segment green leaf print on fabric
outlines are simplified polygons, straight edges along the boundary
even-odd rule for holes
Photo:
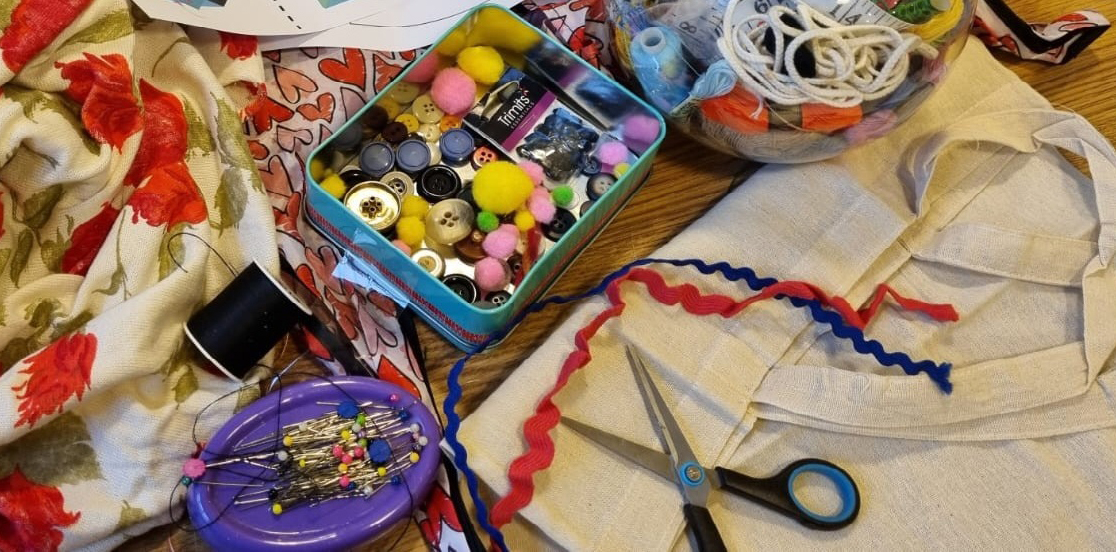
[[[91,438],[83,418],[72,412],[65,412],[42,427],[33,430],[10,444],[0,447],[0,478],[6,477],[18,466],[28,479],[39,484],[55,486],[63,484],[73,484],[88,480],[103,479],[102,470],[96,458],[96,452],[90,443]]]

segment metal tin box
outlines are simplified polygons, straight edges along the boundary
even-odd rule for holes
[[[648,176],[654,156],[665,134],[665,123],[655,110],[554,40],[502,7],[483,5],[473,10],[422,56],[436,55],[437,46],[447,39],[457,40],[485,24],[516,25],[519,37],[531,32],[539,39],[521,56],[506,53],[528,74],[541,83],[583,120],[591,121],[609,136],[619,136],[623,124],[634,116],[658,123],[658,134],[648,142],[631,147],[631,163],[603,193],[593,193],[596,198],[589,206],[575,205],[569,210],[579,218],[558,240],[543,240],[545,246],[507,298],[497,305],[469,303],[413,261],[411,257],[391,243],[389,237],[379,233],[316,182],[309,171],[305,213],[311,223],[359,262],[349,262],[350,278],[360,278],[365,286],[381,291],[404,306],[411,306],[430,324],[462,350],[474,351],[496,332],[505,328],[522,310],[542,296],[583,249],[588,246],[633,195]],[[356,136],[366,112],[383,99],[389,97],[417,65],[416,61],[328,140],[315,149],[312,158],[337,164],[338,139]],[[587,176],[577,176],[572,185],[581,203],[587,203]],[[462,271],[463,263],[446,262],[446,275]],[[517,161],[514,150],[505,154]]]

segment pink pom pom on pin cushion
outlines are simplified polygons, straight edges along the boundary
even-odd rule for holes
[[[420,84],[430,82],[438,71],[440,64],[439,56],[435,53],[431,53],[417,62],[414,68],[407,73],[403,80],[407,82]]]
[[[183,474],[193,479],[196,479],[202,476],[206,470],[205,462],[198,458],[191,458],[184,463],[183,468]]]
[[[517,163],[517,166],[524,170],[528,175],[535,186],[539,186],[542,184],[545,177],[543,167],[534,161],[524,160]]]
[[[511,277],[511,269],[505,261],[491,257],[486,257],[475,264],[475,281],[480,289],[486,291],[497,291],[503,289],[510,283]]]
[[[441,71],[435,76],[430,94],[435,104],[446,113],[452,115],[459,115],[469,110],[476,100],[476,83],[463,71],[457,68],[448,68]]]

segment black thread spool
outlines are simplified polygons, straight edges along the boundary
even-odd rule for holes
[[[295,325],[311,316],[311,311],[289,290],[280,282],[269,274],[259,263],[254,261],[232,280],[226,288],[187,321],[184,329],[187,336],[197,349],[215,366],[231,378],[238,381],[244,377]]]

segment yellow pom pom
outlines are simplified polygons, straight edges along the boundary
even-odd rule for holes
[[[520,232],[526,233],[535,227],[536,221],[533,215],[527,210],[517,211],[514,217],[514,223]]]
[[[534,187],[532,180],[523,169],[508,161],[495,161],[482,166],[474,176],[473,189],[474,200],[481,210],[490,211],[498,215],[508,214],[514,211],[524,204],[532,192]]]
[[[463,27],[459,27],[448,35],[439,43],[435,46],[435,50],[440,54],[451,57],[455,57],[466,45],[467,34]]]
[[[467,74],[477,82],[483,84],[492,84],[498,81],[503,74],[505,67],[503,59],[495,49],[487,46],[474,46],[463,49],[458,55],[457,60],[458,66]]]
[[[397,238],[412,249],[417,249],[422,243],[425,236],[425,225],[422,218],[415,216],[406,216],[399,219],[396,225]]]
[[[402,113],[402,106],[397,102],[386,96],[385,96],[375,103],[382,107],[387,113],[388,119],[393,120]]]
[[[309,172],[312,178],[316,181],[321,182],[321,181],[325,175],[326,167],[324,162],[320,158],[316,157],[311,160],[309,166]]]
[[[408,195],[403,199],[401,207],[401,217],[425,217],[430,208],[430,204],[422,197],[415,195]]]
[[[501,48],[520,53],[525,53],[538,43],[541,39],[539,33],[509,13],[499,8],[486,8],[478,12],[474,25],[467,37],[467,46],[486,45]]]
[[[339,199],[346,193],[347,188],[343,180],[337,174],[332,174],[327,176],[319,182],[324,191],[325,191],[332,196]]]

